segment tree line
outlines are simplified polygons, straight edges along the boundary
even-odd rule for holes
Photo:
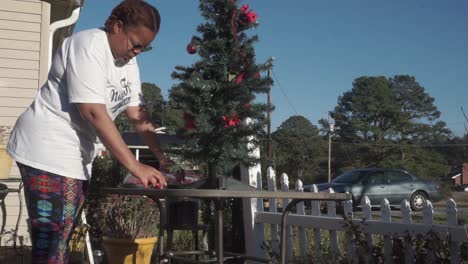
[[[459,171],[463,162],[468,158],[466,147],[468,136],[456,137],[440,118],[441,114],[434,104],[434,98],[429,95],[421,84],[416,81],[415,77],[407,75],[397,75],[389,78],[381,76],[363,76],[354,80],[351,89],[343,93],[338,99],[337,106],[329,113],[334,124],[334,132],[330,131],[329,119],[320,119],[317,127],[303,116],[293,116],[281,124],[272,135],[272,143],[274,152],[273,163],[279,172],[285,172],[294,179],[300,178],[307,183],[326,182],[328,177],[328,137],[331,132],[331,166],[333,175],[335,176],[351,168],[377,167],[402,169],[426,179],[439,179],[452,172]]]
[[[305,184],[328,181],[328,138],[331,137],[331,169],[333,177],[351,168],[375,167],[403,169],[427,179],[438,179],[460,169],[463,162],[468,159],[467,149],[468,135],[457,138],[440,118],[441,113],[434,104],[434,98],[429,95],[423,86],[416,81],[415,77],[407,75],[397,75],[389,78],[382,76],[363,76],[355,79],[350,90],[343,93],[338,99],[337,104],[329,114],[334,124],[334,131],[330,131],[328,119],[319,119],[316,126],[308,118],[298,115],[289,117],[272,134],[272,160],[266,160],[267,138],[263,138],[261,147],[263,171],[270,165],[274,166],[278,173],[287,173],[291,180],[301,179]],[[143,95],[154,122],[159,126],[166,126],[168,133],[174,134],[185,125],[182,111],[173,106],[170,98],[166,101],[161,94],[161,90],[156,84],[142,83]],[[120,117],[117,124],[122,131],[128,131],[131,127]]]

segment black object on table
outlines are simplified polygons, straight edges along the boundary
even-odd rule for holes
[[[139,195],[146,196],[155,201],[160,210],[159,249],[160,256],[167,259],[171,258],[178,259],[176,252],[164,252],[164,247],[162,242],[165,214],[164,207],[159,199],[166,198],[180,198],[187,197],[213,200],[215,206],[216,213],[215,232],[215,243],[216,263],[220,264],[224,263],[223,238],[223,221],[224,199],[229,198],[277,198],[290,199],[292,200],[282,212],[280,246],[280,264],[286,264],[286,230],[287,216],[295,205],[300,202],[308,200],[332,201],[342,201],[351,199],[351,195],[342,193],[322,193],[300,192],[280,192],[258,191],[254,188],[241,183],[233,179],[221,177],[218,183],[218,188],[213,189],[213,183],[203,182],[187,185],[178,185],[168,186],[168,189],[162,189],[145,188],[141,185],[129,184],[123,184],[116,188],[102,188],[103,192],[108,194],[131,195]],[[271,261],[250,256],[235,254],[234,257],[268,263],[272,263]],[[180,255],[192,254],[197,254],[197,252],[185,252]],[[188,262],[200,263],[200,261],[194,262],[188,259],[184,259]]]

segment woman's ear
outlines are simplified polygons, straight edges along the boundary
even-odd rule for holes
[[[123,22],[119,20],[115,22],[112,27],[112,32],[115,33],[119,33],[123,31]]]

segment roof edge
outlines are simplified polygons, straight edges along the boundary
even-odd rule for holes
[[[42,1],[50,3],[52,5],[70,6],[73,7],[82,7],[84,3],[85,0],[40,0]]]

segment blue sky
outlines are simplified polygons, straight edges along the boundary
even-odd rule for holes
[[[255,46],[258,62],[263,62],[271,56],[275,57],[273,76],[276,83],[272,88],[272,101],[276,108],[272,115],[273,130],[293,114],[303,115],[316,125],[319,118],[326,118],[328,112],[335,107],[339,96],[351,89],[353,80],[361,76],[392,76],[396,74],[407,74],[415,76],[417,80],[435,100],[435,104],[442,113],[441,118],[456,135],[461,136],[464,132],[464,119],[460,107],[468,114],[468,0],[295,0],[291,1],[277,0],[241,0],[240,4],[248,4],[259,16],[259,27],[251,32],[258,35],[260,40]],[[159,9],[162,17],[161,31],[153,43],[154,50],[138,57],[142,81],[155,83],[162,89],[165,99],[174,81],[170,76],[176,65],[190,65],[199,58],[195,55],[186,54],[185,47],[196,32],[196,26],[202,22],[197,0],[147,0]],[[102,26],[112,8],[120,2],[116,0],[87,0],[77,24],[76,30]]]

